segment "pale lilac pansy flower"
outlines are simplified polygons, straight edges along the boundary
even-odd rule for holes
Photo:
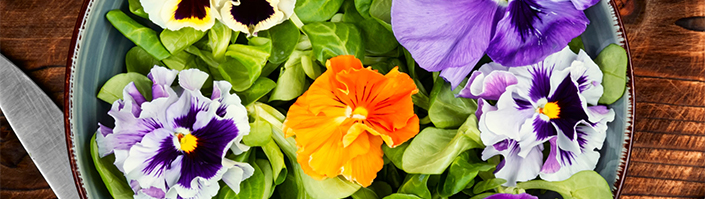
[[[483,153],[483,160],[498,154],[504,155],[503,167],[498,166],[496,175],[509,181],[504,185],[512,185],[517,181],[526,181],[534,178],[540,173],[542,178],[548,180],[564,180],[579,171],[594,169],[600,154],[593,149],[601,149],[607,129],[606,123],[614,120],[614,111],[604,106],[596,104],[603,91],[601,84],[602,74],[597,66],[582,49],[577,55],[567,48],[551,55],[541,62],[527,66],[504,68],[489,64],[483,65],[480,71],[489,74],[494,72],[482,68],[489,67],[510,74],[498,76],[489,75],[485,78],[476,78],[468,82],[463,91],[472,93],[472,85],[510,85],[503,88],[493,88],[484,90],[503,91],[494,106],[476,94],[470,97],[479,98],[479,128],[481,132],[481,138],[487,147]],[[543,155],[539,154],[545,142],[549,142],[550,152],[545,163],[541,163]],[[521,171],[503,172],[507,165],[522,164]],[[516,77],[516,84],[495,84],[491,82],[505,82]],[[530,176],[524,172],[531,172]]]
[[[232,150],[236,155],[249,148],[240,143],[243,136],[248,134],[250,130],[246,110],[236,95],[229,93],[231,86],[228,82],[214,81],[212,98],[204,97],[200,91],[208,76],[205,72],[194,69],[178,71],[156,66],[150,71],[149,78],[153,81],[152,91],[153,101],[147,101],[137,90],[134,84],[130,83],[123,91],[123,100],[116,100],[108,114],[115,119],[115,127],[111,129],[101,124],[96,139],[101,157],[114,153],[116,158],[115,163],[118,169],[124,173],[137,198],[208,198],[216,195],[219,189],[218,181],[222,180],[237,193],[240,182],[253,174],[254,170],[249,164],[237,162],[224,157],[227,151]],[[179,90],[175,90],[170,87],[178,75]]]
[[[589,21],[582,11],[600,1],[598,0],[394,0],[392,4],[391,21],[394,34],[399,41],[411,54],[421,67],[429,71],[441,71],[440,76],[450,82],[454,89],[471,72],[473,68],[485,54],[503,66],[513,67],[533,64],[562,49],[574,38],[583,33]]]

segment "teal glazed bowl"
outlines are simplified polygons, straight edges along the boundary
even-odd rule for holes
[[[66,137],[75,184],[82,198],[111,198],[93,164],[90,154],[90,141],[100,122],[106,123],[113,120],[106,114],[111,105],[99,100],[96,96],[102,85],[111,77],[125,71],[124,55],[134,44],[114,28],[105,17],[107,12],[114,9],[120,9],[129,14],[128,0],[85,0],[76,24],[69,53],[66,73],[65,92],[65,115]],[[600,152],[601,156],[595,170],[611,183],[615,197],[619,197],[629,162],[634,116],[633,108],[634,102],[634,94],[633,71],[629,60],[627,88],[623,97],[610,107],[616,111],[616,119],[610,123],[605,144]],[[614,2],[604,0],[584,12],[591,21],[582,37],[584,41],[587,53],[595,57],[603,48],[612,43],[618,44],[625,48],[629,56],[629,48],[620,17],[615,10]]]

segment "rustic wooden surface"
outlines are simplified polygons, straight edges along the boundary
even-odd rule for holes
[[[636,87],[636,118],[633,149],[626,179],[621,198],[630,199],[705,198],[705,32],[693,31],[676,25],[676,21],[682,18],[705,16],[705,2],[701,0],[617,0],[631,47]],[[0,52],[20,67],[48,93],[59,107],[63,106],[63,95],[66,59],[75,23],[83,0],[0,0]],[[6,120],[0,113],[0,198],[56,198],[13,133]],[[693,26],[705,26],[705,21],[691,21]]]

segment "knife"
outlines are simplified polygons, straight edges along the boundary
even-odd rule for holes
[[[70,166],[64,130],[63,113],[37,85],[17,67],[0,54],[0,108],[25,149],[58,198],[74,199],[79,197]]]

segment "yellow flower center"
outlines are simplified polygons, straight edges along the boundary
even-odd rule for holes
[[[537,112],[543,114],[547,116],[551,119],[555,119],[559,118],[560,110],[560,109],[559,105],[555,102],[549,102],[545,104],[543,108],[539,108],[538,107]]]
[[[179,138],[180,145],[180,149],[185,152],[188,153],[189,153],[195,150],[196,148],[198,139],[194,136],[192,134],[188,134],[178,133],[177,136],[178,140]]]
[[[366,108],[362,107],[357,107],[353,110],[352,108],[348,106],[346,109],[346,117],[356,119],[365,120],[368,115],[368,111]]]
[[[365,108],[361,107],[357,107],[352,113],[352,118],[359,119],[366,119],[368,112]]]

